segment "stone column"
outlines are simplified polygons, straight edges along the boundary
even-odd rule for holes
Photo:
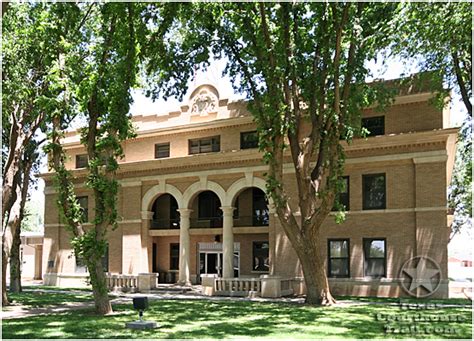
[[[233,215],[234,207],[219,207],[223,212],[223,275],[222,273],[223,278],[234,278],[233,258],[234,260],[234,246],[233,223]]]
[[[152,238],[149,236],[150,222],[153,217],[154,212],[150,211],[142,211],[141,214],[142,221],[141,228],[141,235],[140,233],[141,241],[141,251],[140,264],[138,268],[140,273],[146,273],[151,272],[152,256]]]
[[[190,217],[192,210],[190,209],[179,209],[177,210],[180,214],[180,228],[179,249],[180,253],[179,258],[179,283],[183,285],[191,285],[190,276],[190,231],[189,233],[190,225]]]

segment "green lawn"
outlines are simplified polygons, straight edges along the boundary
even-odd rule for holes
[[[75,302],[82,302],[93,301],[93,297],[92,293],[87,291],[81,292],[59,293],[40,290],[36,291],[24,291],[21,293],[9,293],[8,296],[10,301],[14,304],[19,304],[34,308],[39,307],[51,306],[68,303]],[[6,309],[10,309],[7,306]]]
[[[389,306],[381,304],[344,307],[327,307],[321,308],[298,304],[267,303],[240,301],[176,300],[150,301],[150,308],[145,314],[145,319],[156,321],[159,325],[158,329],[150,331],[134,331],[124,328],[125,322],[137,319],[137,313],[132,310],[130,305],[114,305],[115,315],[97,318],[90,309],[60,314],[7,320],[3,320],[3,338],[190,338],[235,338],[252,337],[275,338],[462,338],[471,338],[471,308],[464,306],[449,308],[438,308],[426,310],[402,310],[392,302]],[[405,320],[419,317],[437,319],[453,318],[458,321],[416,322],[419,334],[385,334],[386,317],[390,319],[402,316],[406,322],[390,322],[390,330],[404,328],[411,325]],[[427,334],[419,331],[428,327],[435,329]]]

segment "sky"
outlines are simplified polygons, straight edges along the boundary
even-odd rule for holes
[[[188,83],[188,94],[182,99],[186,103],[192,91],[198,86],[204,84],[212,84],[217,88],[221,99],[236,100],[243,97],[234,93],[230,79],[226,76],[222,78],[222,72],[224,69],[226,61],[222,60],[213,62],[206,72],[201,71],[197,71],[193,79],[190,79]],[[167,101],[160,99],[155,102],[148,98],[139,89],[133,91],[133,96],[134,102],[131,107],[130,111],[133,115],[163,113],[179,109],[181,102],[175,99],[170,99]],[[373,74],[366,79],[369,81],[376,79],[392,79],[416,72],[418,68],[415,64],[407,66],[395,59],[385,60],[385,64],[382,63],[383,58],[378,58],[378,62],[371,61],[367,65]],[[450,244],[450,253],[468,256],[472,254],[470,243],[471,243],[471,237],[469,233],[462,233],[456,236]],[[463,120],[464,105],[459,97],[455,97],[452,101],[451,106],[451,127],[459,126]],[[39,204],[41,213],[44,211],[44,184],[42,180],[39,180],[37,188],[31,192],[31,198],[35,206]],[[43,162],[42,172],[46,172],[46,162]]]

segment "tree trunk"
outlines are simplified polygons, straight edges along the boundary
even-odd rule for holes
[[[98,314],[105,315],[112,313],[112,307],[108,295],[108,291],[106,283],[106,277],[105,273],[103,269],[102,261],[100,258],[91,264],[91,266],[89,269],[91,283],[92,285],[96,311]]]
[[[5,246],[4,248],[5,243],[3,241],[4,237],[2,237],[2,306],[6,306],[10,304],[7,294],[7,285],[6,276],[7,270],[6,270],[8,262],[8,257],[5,251]]]
[[[331,305],[336,302],[331,294],[325,268],[324,260],[317,246],[312,241],[304,240],[303,243],[303,248],[299,254],[299,258],[301,263],[306,286],[306,304],[323,305]]]
[[[21,221],[15,222],[17,231],[14,236],[11,249],[10,258],[10,292],[18,293],[22,291],[21,282],[21,261],[20,256],[21,236],[20,238]],[[20,220],[19,216],[17,219]]]

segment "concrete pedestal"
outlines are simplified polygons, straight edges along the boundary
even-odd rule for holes
[[[126,323],[126,328],[133,329],[141,330],[148,329],[154,329],[158,327],[156,322],[150,321],[132,321],[134,322],[130,322]]]

